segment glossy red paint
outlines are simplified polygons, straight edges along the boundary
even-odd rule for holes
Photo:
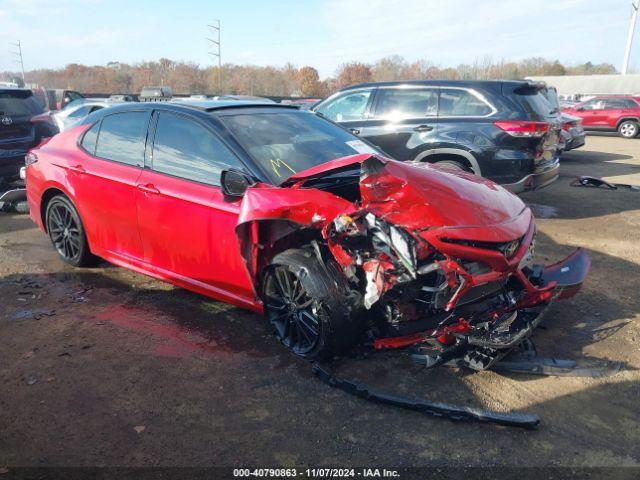
[[[410,164],[364,154],[337,159],[294,175],[281,186],[258,184],[250,187],[242,199],[226,198],[219,187],[199,184],[154,172],[139,166],[126,165],[92,156],[78,146],[78,139],[88,127],[82,126],[68,130],[33,151],[40,159],[27,168],[27,192],[33,220],[44,230],[42,219],[43,198],[56,191],[64,192],[78,209],[93,253],[111,262],[217,299],[260,312],[263,306],[257,293],[261,269],[276,252],[279,242],[305,231],[314,231],[325,239],[339,264],[346,268],[351,262],[350,256],[332,236],[333,221],[340,215],[362,216],[370,213],[406,230],[419,244],[422,252],[436,250],[445,256],[439,267],[452,279],[460,277],[465,280],[448,304],[450,310],[470,287],[516,275],[529,293],[528,301],[544,301],[553,284],[538,288],[532,285],[519,267],[535,234],[535,225],[530,211],[519,198],[492,182],[473,175],[443,170],[427,164]],[[305,187],[308,180],[351,165],[361,165],[360,202],[355,204],[328,192]],[[500,252],[452,243],[451,239],[485,242],[506,242],[521,239],[518,250],[508,259]],[[383,258],[368,265],[379,295],[393,286],[393,274],[382,275],[393,266]],[[458,262],[459,258],[480,261],[491,267],[490,272],[472,275]]]
[[[567,114],[581,118],[583,127],[587,130],[615,130],[621,122],[627,119],[637,121],[640,116],[640,97],[630,96],[600,96],[591,99],[587,102],[583,102],[569,108],[564,108],[562,111]],[[590,103],[589,107],[585,108],[585,103]]]

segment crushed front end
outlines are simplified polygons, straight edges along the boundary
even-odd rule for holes
[[[345,278],[335,283],[345,286],[343,307],[355,322],[365,322],[366,341],[377,349],[417,346],[431,349],[422,356],[422,363],[431,367],[450,361],[480,370],[488,368],[532,334],[552,300],[573,296],[580,288],[587,274],[590,262],[584,251],[579,249],[564,260],[549,267],[533,264],[536,228],[532,213],[520,199],[499,185],[471,174],[443,170],[430,165],[405,163],[368,155],[341,158],[311,170],[294,175],[279,187],[258,186],[250,188],[244,199],[237,232],[249,273],[255,285],[272,257],[286,248],[306,248],[316,254],[321,264],[333,263]]]
[[[496,210],[488,215],[470,201],[465,216],[477,214],[476,222],[449,222],[439,211],[445,206],[454,210],[445,216],[455,215],[455,210],[465,206],[459,204],[461,191],[455,195],[442,189],[429,195],[429,185],[422,173],[423,167],[415,167],[411,172],[374,158],[363,163],[360,184],[362,199],[357,210],[339,215],[326,225],[323,232],[330,250],[352,286],[360,292],[369,325],[369,335],[375,348],[380,349],[422,344],[429,345],[429,353],[421,357],[423,363],[431,367],[450,361],[478,370],[488,368],[531,335],[554,299],[572,296],[578,291],[587,274],[590,262],[582,248],[559,263],[547,267],[533,264],[536,229],[531,211],[516,198],[506,206],[507,197],[499,198],[501,205],[486,203],[485,210]],[[491,215],[497,222],[487,222]]]

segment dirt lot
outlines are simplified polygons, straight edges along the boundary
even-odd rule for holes
[[[63,266],[43,234],[36,230],[27,216],[0,214],[0,426],[0,466],[109,466],[170,465],[297,466],[526,465],[615,466],[640,464],[640,193],[579,189],[567,185],[575,175],[588,174],[640,185],[640,141],[590,135],[585,148],[565,155],[560,180],[549,188],[523,196],[544,218],[539,219],[538,257],[552,262],[579,246],[587,247],[593,263],[589,281],[580,295],[552,307],[545,326],[534,337],[541,355],[590,361],[595,359],[622,361],[625,370],[609,378],[548,378],[489,372],[473,373],[451,369],[424,371],[396,352],[365,360],[348,358],[339,368],[340,373],[385,388],[437,400],[504,411],[536,412],[543,420],[537,431],[450,422],[359,400],[325,386],[311,375],[309,365],[288,355],[271,334],[266,319],[109,265],[83,271]]]

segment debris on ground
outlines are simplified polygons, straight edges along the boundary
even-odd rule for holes
[[[625,184],[617,183],[611,183],[606,181],[601,178],[594,177],[588,176],[580,176],[570,183],[571,186],[580,187],[589,187],[598,188],[603,187],[610,190],[625,189],[632,191],[640,191],[640,186],[636,185]]]

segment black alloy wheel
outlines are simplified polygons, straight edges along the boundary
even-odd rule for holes
[[[94,258],[89,249],[83,226],[79,216],[75,208],[69,199],[61,195],[52,198],[49,202],[46,209],[46,224],[47,232],[54,247],[63,261],[77,267],[85,266],[89,265]]]
[[[306,356],[315,350],[321,340],[322,324],[320,317],[323,313],[315,299],[311,298],[298,276],[285,265],[273,265],[267,272],[264,279],[264,291],[265,311],[276,331],[278,337],[285,347],[297,355]]]

